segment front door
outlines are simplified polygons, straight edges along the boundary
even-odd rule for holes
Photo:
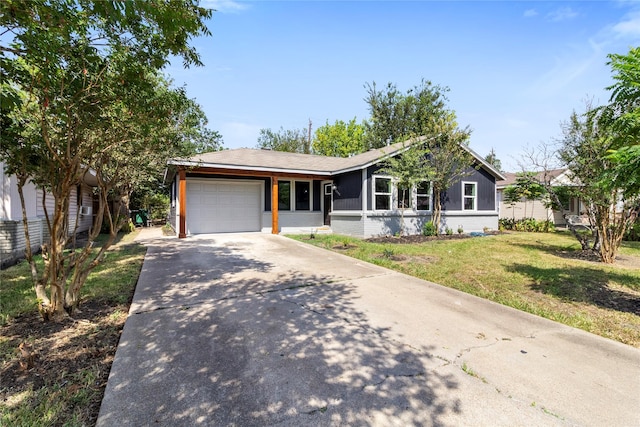
[[[332,201],[332,189],[333,184],[329,183],[324,185],[324,225],[330,226],[331,219],[330,216]]]

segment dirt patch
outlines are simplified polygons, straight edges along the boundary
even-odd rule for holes
[[[601,264],[602,262],[599,256],[591,250],[582,250],[566,251],[555,251],[556,255],[563,258],[572,259]],[[625,255],[618,255],[616,258],[615,266],[620,267],[634,269],[640,269],[640,257],[637,257]]]
[[[357,245],[351,244],[344,245],[340,244],[342,245],[335,245],[331,248],[334,250],[345,250],[354,249],[358,247]]]
[[[128,310],[128,305],[113,305],[100,301],[87,301],[73,317],[59,322],[44,322],[37,313],[17,318],[10,323],[0,328],[0,335],[4,340],[1,348],[17,350],[10,353],[0,354],[0,405],[10,407],[15,401],[32,392],[37,393],[43,388],[47,389],[47,399],[53,399],[56,392],[61,396],[59,400],[77,401],[77,405],[65,408],[58,418],[52,421],[51,425],[61,425],[73,418],[81,420],[83,425],[94,425],[97,419],[100,406],[120,336]],[[34,399],[30,404],[35,406],[44,404]],[[28,356],[17,348],[22,344]]]
[[[406,263],[413,263],[430,264],[435,263],[440,260],[438,257],[427,255],[418,255],[396,254],[389,255],[383,254],[379,254],[376,258],[383,259],[387,259],[395,262]]]

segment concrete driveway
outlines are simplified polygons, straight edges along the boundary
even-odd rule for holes
[[[374,425],[386,426],[429,425],[555,425],[640,426],[640,350],[433,284],[282,237],[256,233],[204,235],[185,239],[163,238],[154,230],[146,230],[140,235],[148,251],[132,305],[114,361],[97,426],[155,425],[235,425],[239,426]]]

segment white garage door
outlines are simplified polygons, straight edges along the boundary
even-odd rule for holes
[[[186,220],[188,233],[193,234],[225,232],[260,231],[261,227],[260,221],[261,189],[260,183],[250,182],[215,181],[187,181],[187,205]]]

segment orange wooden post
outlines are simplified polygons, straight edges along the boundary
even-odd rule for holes
[[[185,169],[180,169],[179,172],[179,229],[178,238],[186,238],[186,173]]]
[[[272,220],[272,234],[278,234],[279,225],[278,224],[278,180],[277,176],[272,176],[272,187],[271,192],[272,198],[271,202]]]

